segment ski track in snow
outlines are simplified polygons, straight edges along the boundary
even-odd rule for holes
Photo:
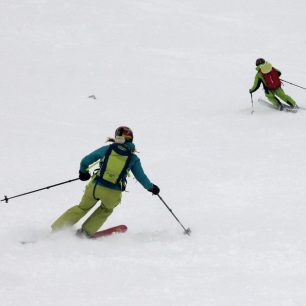
[[[107,3],[96,1],[13,1],[1,2],[0,19],[1,46],[0,51],[1,151],[2,170],[0,181],[0,192],[9,196],[77,177],[80,158],[103,144],[119,124],[131,126],[144,169],[153,182],[160,186],[162,196],[183,224],[192,230],[191,236],[184,235],[182,229],[159,199],[150,195],[133,179],[129,178],[128,191],[104,227],[125,224],[130,228],[126,233],[92,241],[78,238],[73,234],[81,223],[62,233],[50,234],[50,225],[64,210],[78,203],[86,183],[78,181],[0,204],[0,235],[1,249],[0,272],[0,306],[28,305],[147,306],[215,306],[232,305],[289,306],[306,305],[306,275],[305,136],[305,110],[294,114],[277,112],[257,104],[257,97],[265,97],[260,89],[254,95],[254,112],[251,116],[251,101],[248,92],[255,74],[254,64],[257,57],[265,57],[282,71],[284,79],[305,86],[305,13],[306,1],[268,1],[247,2],[242,0],[205,2],[120,0]],[[306,108],[305,91],[285,84],[284,90]],[[20,241],[36,241],[22,245]]]

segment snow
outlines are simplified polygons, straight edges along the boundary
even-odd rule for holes
[[[77,177],[80,159],[103,144],[119,125],[128,125],[133,129],[136,143],[144,169],[153,182],[160,186],[162,196],[183,224],[192,230],[191,236],[184,235],[183,230],[160,200],[152,196],[131,178],[122,203],[114,212],[103,228],[125,223],[129,228],[126,233],[93,241],[78,239],[74,234],[81,221],[72,230],[50,235],[50,224],[69,207],[77,205],[86,184],[79,181],[11,200],[0,205],[0,305],[9,306],[21,305],[126,306],[134,305],[159,306],[245,305],[276,306],[306,305],[306,247],[305,164],[306,110],[294,114],[277,112],[257,104],[256,99],[264,94],[261,90],[255,93],[255,113],[251,115],[250,89],[255,72],[254,64],[257,57],[264,57],[282,71],[284,79],[305,87],[305,48],[306,2],[301,0],[258,1],[138,0],[98,1],[1,0],[0,5],[0,47],[1,163],[0,191],[4,195],[11,196]],[[286,84],[284,90],[306,108],[305,91]],[[19,244],[24,240],[38,240],[32,244]]]

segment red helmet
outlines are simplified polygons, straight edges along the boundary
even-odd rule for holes
[[[133,140],[133,134],[132,130],[128,127],[125,126],[121,126],[117,128],[115,132],[115,137],[119,136],[123,136],[126,142],[132,142]]]

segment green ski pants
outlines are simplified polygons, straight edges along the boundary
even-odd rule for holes
[[[94,235],[112,213],[114,208],[121,202],[122,191],[112,189],[96,184],[92,181],[90,181],[86,188],[83,196],[79,205],[74,206],[69,209],[60,216],[51,226],[54,232],[65,227],[71,226],[78,222],[100,199],[101,203],[100,206],[94,210],[94,211],[87,219],[82,225],[82,229],[90,236]]]
[[[269,101],[278,107],[280,104],[280,102],[278,98],[276,97],[278,97],[288,104],[293,107],[296,105],[296,102],[289,96],[284,92],[282,88],[279,88],[275,90],[270,90],[267,92],[265,94]]]

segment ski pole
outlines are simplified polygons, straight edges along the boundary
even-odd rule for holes
[[[251,101],[252,107],[251,114],[255,113],[254,112],[254,108],[253,101],[252,93],[250,93],[251,97]]]
[[[292,85],[300,88],[306,90],[306,88],[295,84],[282,79],[280,79],[281,81]]]
[[[5,201],[7,204],[10,199],[11,199],[19,197],[33,193],[54,187],[68,183],[78,180],[79,180],[79,178],[75,178],[75,179],[68,180],[63,182],[52,185],[38,189],[24,193],[10,197],[4,196],[4,199],[0,200],[2,201],[0,202]]]
[[[184,234],[190,235],[191,233],[191,229],[189,228],[186,229],[175,215],[173,212],[163,199],[159,194],[157,195],[159,198],[167,208],[174,217],[184,230]]]

